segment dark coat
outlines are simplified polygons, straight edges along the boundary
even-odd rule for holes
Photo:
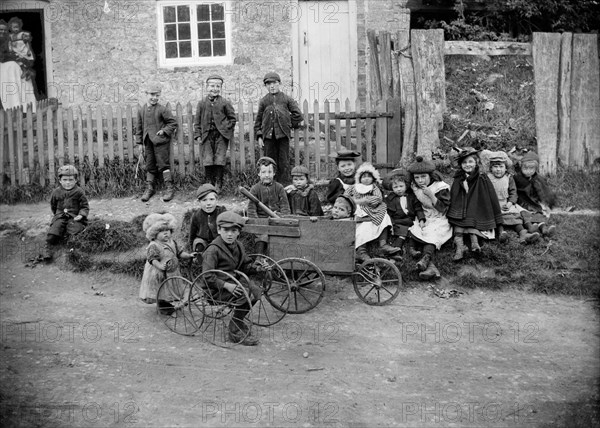
[[[200,138],[203,143],[208,137],[210,129],[211,113],[212,108],[212,120],[216,128],[226,140],[230,140],[233,138],[235,125],[237,121],[235,111],[231,103],[219,95],[212,101],[207,97],[198,103],[194,122],[194,138]]]
[[[292,214],[306,216],[322,216],[324,215],[318,195],[313,186],[309,185],[304,191],[296,190],[291,191],[288,195],[289,206]]]
[[[401,205],[401,197],[392,191],[391,193],[387,195],[384,201],[387,206],[387,211],[392,221],[394,229],[399,225],[409,227],[413,225],[415,216],[419,221],[425,219],[423,208],[421,203],[414,194],[410,193],[406,194],[407,204],[407,211],[404,211]],[[399,233],[393,233],[397,235]]]
[[[255,120],[254,129],[256,138],[282,138],[284,137],[291,138],[291,129],[299,126],[303,119],[301,110],[300,110],[296,101],[282,92],[275,94],[266,94],[259,102],[258,111]],[[275,129],[275,135],[271,135],[272,129]]]
[[[239,241],[235,241],[231,246],[227,245],[219,235],[207,248],[204,253],[203,258],[202,271],[206,272],[210,270],[220,270],[235,276],[235,270],[250,274],[252,261],[246,254],[243,246]],[[224,284],[232,281],[224,275],[220,275],[217,273],[206,273],[205,278],[207,283],[212,292],[212,296],[216,298],[223,297],[229,297],[230,293],[224,288]]]
[[[73,218],[79,215],[83,216],[81,223],[85,225],[89,214],[89,204],[84,192],[79,186],[75,186],[72,190],[67,190],[62,187],[57,188],[52,192],[50,204],[52,212],[54,215],[52,222],[60,218],[67,217]]]
[[[345,177],[338,173],[338,176],[330,180],[327,191],[326,198],[329,203],[334,204],[336,199],[340,196],[344,194],[345,190],[340,180],[349,185],[355,185],[355,178],[354,174],[350,177]]]
[[[541,202],[547,205],[551,208],[555,206],[556,202],[556,195],[550,188],[544,178],[543,178],[536,173],[530,178],[526,177],[519,171],[514,176],[518,196],[517,203],[524,208],[534,213],[543,213]]]
[[[218,236],[216,220],[217,216],[223,212],[227,211],[226,207],[219,205],[218,204],[212,213],[207,213],[201,209],[196,210],[193,214],[191,220],[189,238],[189,247],[193,252],[193,244],[195,239],[202,239],[205,246],[209,244]]]
[[[495,190],[491,182],[485,173],[480,173],[478,168],[467,179],[469,189],[468,194],[464,189],[463,184],[466,174],[462,171],[457,174],[451,187],[451,192],[450,205],[446,215],[450,223],[455,226],[467,228],[472,228],[483,231],[488,230],[495,229],[498,225],[503,223],[501,210]]]
[[[153,108],[146,103],[137,111],[137,119],[135,131],[135,140],[136,144],[143,144],[147,135],[154,145],[161,145],[169,143],[173,135],[177,129],[177,122],[168,108],[160,104],[156,104]],[[154,114],[154,121],[150,122],[148,116],[153,110]],[[156,135],[159,130],[164,130],[164,135]]]
[[[256,197],[261,202],[274,212],[285,215],[290,214],[290,208],[286,192],[282,184],[273,181],[271,184],[267,186],[260,183],[255,184],[250,190],[250,193]],[[248,203],[248,217],[252,218],[263,217],[269,217],[266,213],[259,209],[257,204],[249,200]]]

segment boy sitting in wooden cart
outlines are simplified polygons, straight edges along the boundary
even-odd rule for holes
[[[219,235],[206,249],[203,256],[203,273],[215,270],[220,270],[235,276],[235,270],[245,273],[249,273],[253,270],[252,261],[247,255],[242,244],[237,240],[246,221],[243,217],[231,211],[226,211],[217,216],[217,231]],[[211,272],[206,274],[205,278],[209,288],[208,292],[215,301],[223,301],[234,302],[238,300],[243,303],[235,306],[232,320],[229,325],[229,339],[233,342],[248,346],[258,345],[259,340],[248,331],[249,327],[244,320],[250,310],[248,303],[244,296],[244,290],[239,289],[239,285],[228,282],[216,272]],[[254,284],[245,282],[238,278],[245,289],[253,306],[260,299],[262,291],[260,287]]]

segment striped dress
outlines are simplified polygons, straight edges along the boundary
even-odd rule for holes
[[[355,246],[356,248],[378,238],[385,229],[392,225],[391,220],[388,214],[386,205],[383,201],[383,196],[381,191],[377,185],[364,185],[359,183],[351,186],[345,191],[344,195],[353,198],[357,206],[355,218],[364,217],[368,217],[369,221],[357,223]]]

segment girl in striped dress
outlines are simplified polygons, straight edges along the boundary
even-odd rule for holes
[[[388,214],[386,205],[383,201],[383,195],[378,185],[381,181],[379,172],[369,163],[363,163],[357,170],[355,178],[355,184],[346,189],[344,195],[352,198],[356,204],[355,221],[357,221],[355,246],[357,250],[356,255],[358,261],[363,262],[370,259],[366,249],[366,244],[372,240],[379,239],[379,248],[386,255],[393,255],[402,249],[387,244],[388,231],[392,224],[391,220]]]

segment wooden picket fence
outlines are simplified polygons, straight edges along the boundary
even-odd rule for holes
[[[42,186],[56,183],[56,172],[59,166],[69,163],[88,173],[79,175],[81,184],[95,181],[105,166],[115,161],[132,164],[138,164],[138,156],[134,147],[134,129],[138,106],[115,106],[105,105],[65,108],[40,101],[34,114],[30,104],[24,112],[20,107],[0,112],[0,176],[3,186],[38,183]],[[393,167],[387,163],[387,141],[401,142],[400,102],[397,98],[373,102],[345,101],[343,113],[340,101],[320,103],[316,100],[311,110],[306,100],[301,106],[304,119],[302,129],[296,129],[290,144],[291,158],[294,165],[306,165],[317,181],[334,175],[335,165],[329,155],[342,148],[357,150],[363,154],[363,159],[383,167]],[[176,174],[197,176],[202,173],[202,166],[200,145],[193,137],[194,108],[191,103],[184,105],[177,103],[173,112],[178,124],[178,131],[172,140],[171,168]],[[238,117],[234,139],[230,143],[230,169],[232,173],[242,172],[254,167],[257,157],[262,155],[255,141],[254,127],[255,105],[251,102],[235,105]]]

